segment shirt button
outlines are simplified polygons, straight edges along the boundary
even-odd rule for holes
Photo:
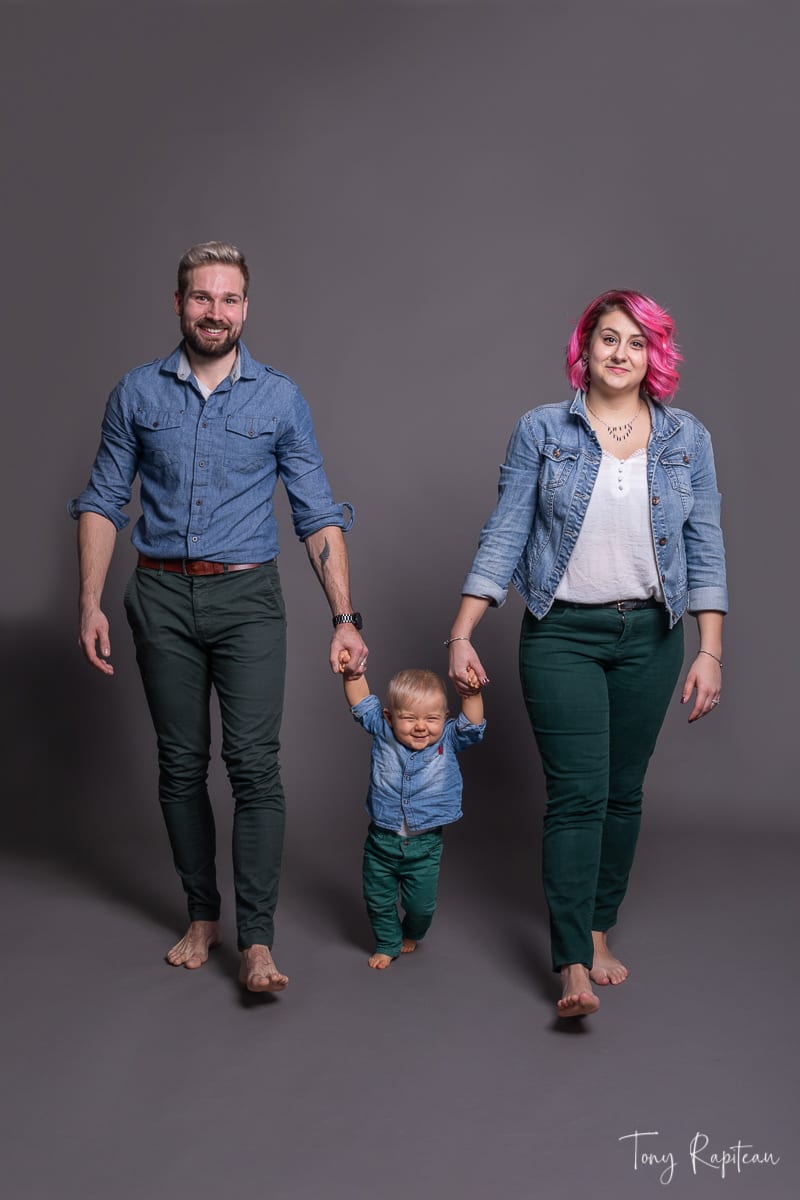
[[[202,499],[198,499],[196,502],[196,506],[201,506],[203,502]]]
[[[208,427],[208,423],[205,421],[203,421],[202,424],[202,428],[206,428]]]
[[[555,458],[559,458],[561,453],[559,449],[555,449],[553,453]]]
[[[665,537],[663,537],[659,539],[659,545],[663,546],[667,544],[667,540],[669,540]]]
[[[660,498],[657,496],[652,497],[652,502],[653,506],[657,506],[660,502]]]
[[[191,540],[192,540],[193,543],[196,543],[198,541],[198,537],[197,536],[193,536]]]
[[[683,458],[683,462],[687,464],[691,461],[688,455],[684,455]]]
[[[206,462],[201,460],[198,465],[202,468],[206,466]]]

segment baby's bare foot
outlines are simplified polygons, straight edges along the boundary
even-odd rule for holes
[[[589,973],[583,964],[571,964],[561,969],[561,974],[563,989],[562,996],[557,1005],[558,1017],[576,1017],[590,1014],[598,1010],[600,1002],[598,998],[592,991]]]
[[[207,961],[209,950],[221,944],[221,935],[218,921],[207,921],[201,920],[192,922],[183,938],[166,953],[166,960],[173,966],[183,966],[188,969],[197,969]]]
[[[591,978],[597,985],[617,985],[625,981],[628,976],[628,968],[610,952],[607,942],[606,932],[592,931],[594,949],[593,963],[590,973]]]
[[[252,992],[276,992],[284,990],[288,984],[288,977],[279,972],[275,965],[269,948],[264,945],[255,944],[242,951],[242,961],[239,976],[240,983]]]
[[[409,938],[403,937],[401,948],[401,954],[413,953],[417,947],[417,942]]]
[[[368,965],[372,968],[380,970],[386,969],[392,963],[392,957],[379,952],[374,952],[368,960]]]

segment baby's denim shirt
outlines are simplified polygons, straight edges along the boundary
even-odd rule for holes
[[[413,751],[398,742],[384,716],[382,703],[376,695],[371,694],[351,709],[355,720],[372,736],[371,773],[366,809],[377,826],[397,832],[404,819],[410,831],[419,832],[454,822],[461,817],[462,778],[455,753],[483,739],[486,721],[478,725],[471,724],[461,713],[457,719],[447,719],[440,741],[420,751]]]

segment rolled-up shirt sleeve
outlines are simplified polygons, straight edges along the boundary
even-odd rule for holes
[[[139,465],[139,445],[129,420],[126,416],[121,384],[109,396],[102,425],[100,445],[92,469],[88,485],[78,496],[68,502],[67,510],[75,520],[84,512],[94,512],[108,519],[119,532],[129,523],[129,517],[122,510],[130,502],[132,486]]]
[[[302,541],[325,526],[336,526],[347,532],[353,523],[354,511],[349,503],[338,504],[334,501],[323,465],[323,460],[316,438],[309,408],[299,389],[295,387],[292,399],[292,419],[280,430],[276,445],[276,457],[279,474],[289,498],[294,529],[298,538]]]

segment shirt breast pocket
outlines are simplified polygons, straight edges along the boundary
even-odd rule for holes
[[[238,471],[248,472],[262,469],[274,453],[276,418],[257,414],[240,413],[226,418],[225,457],[226,465]]]
[[[170,466],[180,461],[181,453],[181,434],[184,417],[184,410],[165,411],[140,407],[134,411],[134,422],[145,460],[156,466]]]

